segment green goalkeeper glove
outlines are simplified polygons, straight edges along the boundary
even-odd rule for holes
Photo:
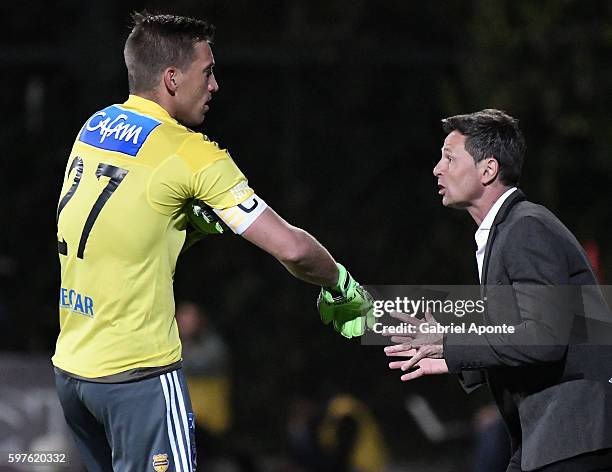
[[[200,233],[207,235],[220,234],[224,233],[227,227],[210,207],[200,200],[191,200],[185,207],[188,220],[192,227]]]
[[[373,303],[371,295],[359,285],[341,264],[337,264],[339,275],[338,281],[335,287],[329,288],[322,287],[318,298],[317,304],[322,321],[326,325],[333,322],[334,328],[345,337],[350,338],[363,335],[365,331],[366,325],[370,325],[373,320]]]

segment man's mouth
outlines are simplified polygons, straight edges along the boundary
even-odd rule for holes
[[[439,195],[444,195],[446,193],[446,189],[443,185],[439,184],[438,183]]]

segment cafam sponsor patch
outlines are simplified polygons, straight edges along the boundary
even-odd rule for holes
[[[84,125],[78,139],[82,142],[101,149],[123,153],[135,157],[149,135],[161,122],[152,118],[122,108],[117,105],[113,105],[95,113]]]

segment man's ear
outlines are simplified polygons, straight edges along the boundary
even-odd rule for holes
[[[499,163],[496,158],[487,158],[481,161],[481,180],[484,185],[488,185],[492,183],[496,179],[499,174]]]
[[[164,70],[163,75],[163,81],[167,91],[170,95],[174,96],[178,88],[178,76],[179,72],[177,68],[169,67]]]

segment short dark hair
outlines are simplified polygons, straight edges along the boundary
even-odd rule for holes
[[[517,185],[520,179],[525,151],[525,142],[524,137],[518,125],[518,120],[502,111],[495,109],[486,109],[470,114],[457,115],[442,119],[442,126],[445,132],[449,133],[455,130],[466,136],[465,148],[474,159],[476,163],[487,158],[494,158],[498,161],[500,169],[499,178],[504,185]]]
[[[174,66],[180,69],[188,68],[194,58],[194,44],[203,41],[212,42],[214,38],[215,26],[205,21],[188,17],[163,14],[152,14],[145,11],[133,13],[132,17],[134,25],[125,43],[124,56],[127,69],[130,94],[153,90],[159,79],[159,74],[167,67]]]

